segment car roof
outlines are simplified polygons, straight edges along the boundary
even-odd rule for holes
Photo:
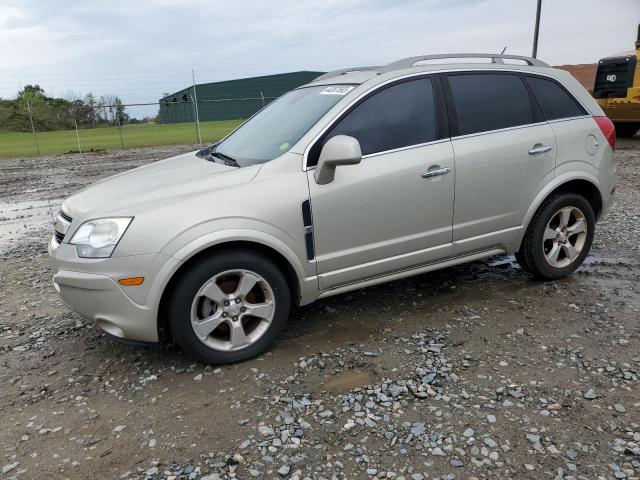
[[[464,53],[462,54],[448,54],[417,56],[405,58],[384,66],[371,66],[347,68],[330,72],[319,77],[307,85],[352,84],[360,85],[376,77],[382,80],[398,77],[408,74],[426,72],[460,70],[517,70],[538,72],[552,70],[547,64],[539,60],[529,57],[510,55]],[[467,61],[466,59],[485,59],[484,63]],[[419,62],[431,62],[425,64]]]

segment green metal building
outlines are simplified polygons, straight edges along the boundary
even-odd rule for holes
[[[198,113],[200,121],[237,119],[247,118],[276,98],[289,91],[301,85],[308,83],[325,72],[300,71],[294,72],[195,85],[195,89],[191,86],[160,99],[160,108],[159,115],[161,123],[195,122],[195,108],[194,99],[197,98]]]

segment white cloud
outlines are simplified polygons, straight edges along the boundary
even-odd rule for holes
[[[61,0],[4,0],[0,10],[0,97],[11,97],[25,83],[39,83],[51,94],[63,94],[71,90],[83,94],[90,90],[97,94],[116,93],[128,101],[156,101],[162,92],[180,89],[190,82],[192,67],[201,82],[295,70],[325,70],[363,64],[377,64],[416,54],[462,51],[499,51],[506,45],[509,53],[530,54],[536,0],[407,0],[391,2],[380,0],[326,0],[322,1],[284,0],[261,2],[246,0],[161,0],[68,2]],[[604,16],[602,0],[543,0],[539,57],[550,63],[590,63],[605,55],[633,48],[638,20],[638,0],[616,0],[609,2]]]

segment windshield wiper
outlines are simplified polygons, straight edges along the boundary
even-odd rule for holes
[[[215,151],[215,150],[211,152],[210,151],[209,155],[220,159],[227,165],[229,166],[240,167],[239,163],[233,158],[221,152]]]

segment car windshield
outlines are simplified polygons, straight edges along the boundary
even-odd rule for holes
[[[209,154],[242,167],[267,162],[287,152],[326,112],[355,87],[350,85],[338,85],[328,86],[324,85],[296,89],[275,100],[255,115],[219,144]]]

